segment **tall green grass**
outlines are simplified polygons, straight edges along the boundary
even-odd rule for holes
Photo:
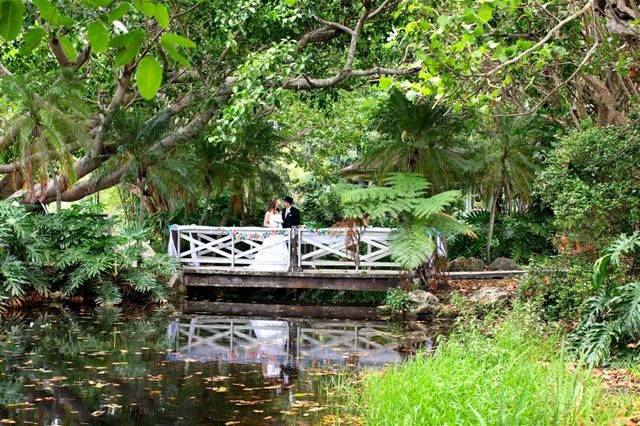
[[[633,410],[634,396],[608,394],[588,370],[573,367],[572,358],[561,349],[563,345],[559,334],[545,332],[537,319],[524,308],[517,308],[503,320],[493,324],[481,323],[468,325],[441,343],[433,355],[419,354],[415,359],[379,374],[366,374],[358,385],[337,387],[349,401],[342,401],[343,406],[356,407],[357,414],[368,424],[377,425],[568,425],[624,423],[624,418]]]

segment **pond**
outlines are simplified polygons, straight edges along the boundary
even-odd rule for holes
[[[327,388],[331,377],[342,371],[358,371],[400,362],[412,353],[418,345],[431,345],[436,336],[423,333],[417,341],[395,326],[382,322],[300,319],[278,319],[216,316],[203,314],[189,315],[167,309],[150,312],[124,312],[116,308],[73,310],[63,305],[4,317],[0,329],[0,423],[57,425],[62,424],[316,424],[332,422],[332,414],[326,403]]]

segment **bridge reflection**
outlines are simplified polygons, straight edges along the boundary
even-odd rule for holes
[[[172,361],[213,362],[232,364],[260,364],[265,378],[277,378],[296,370],[323,368],[339,368],[347,366],[356,370],[363,367],[377,367],[401,361],[411,349],[400,344],[398,338],[385,323],[373,323],[324,322],[300,320],[271,320],[224,318],[209,316],[195,316],[185,319],[177,319],[170,323],[167,330],[169,341],[174,351],[167,356]]]

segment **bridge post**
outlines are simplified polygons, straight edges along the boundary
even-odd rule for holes
[[[171,240],[176,258],[180,258],[180,232],[178,226],[174,225],[173,224],[170,228]]]
[[[298,226],[293,226],[295,227],[290,228],[290,236],[289,243],[290,257],[290,261],[289,272],[298,272],[302,270],[298,265],[299,242],[299,237]]]

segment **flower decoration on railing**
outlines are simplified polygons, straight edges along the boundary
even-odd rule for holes
[[[342,236],[347,232],[343,229],[342,229],[320,228],[320,229],[317,228],[312,230],[315,236],[321,236],[338,237]]]
[[[260,231],[240,231],[236,229],[228,229],[222,230],[219,231],[223,231],[225,235],[229,236],[233,235],[236,241],[250,240],[254,241],[256,240],[260,241],[265,239],[271,236],[285,236],[289,234],[288,230],[279,229],[267,230],[259,232]]]

